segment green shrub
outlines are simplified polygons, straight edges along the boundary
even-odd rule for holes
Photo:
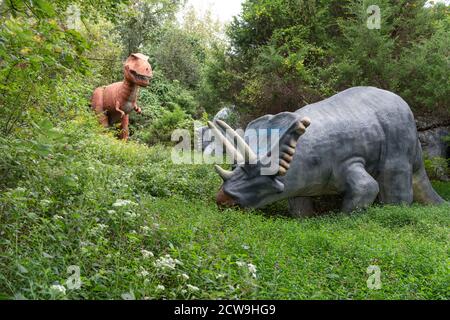
[[[173,165],[170,159],[170,149],[161,146],[149,147],[132,142],[125,143],[102,131],[93,115],[87,112],[56,126],[48,121],[42,121],[13,139],[0,139],[0,173],[7,178],[0,180],[0,297],[5,298],[52,299],[117,299],[133,297],[137,299],[432,299],[448,299],[447,273],[448,207],[399,207],[371,208],[366,212],[348,216],[338,215],[300,221],[276,217],[266,217],[262,211],[218,210],[214,197],[221,181],[211,166]],[[379,291],[368,291],[366,270],[369,265],[378,265],[382,270],[383,289]],[[78,291],[67,288],[70,266],[80,267],[82,286]],[[439,183],[436,187],[447,200],[450,195],[448,183]],[[55,292],[53,285],[66,286],[66,294]],[[280,206],[271,215],[286,209]]]
[[[0,116],[0,125],[8,129],[0,137],[0,299],[359,299],[449,299],[448,272],[448,230],[450,225],[448,204],[438,207],[377,207],[350,215],[334,215],[300,221],[279,216],[287,210],[285,202],[270,206],[270,217],[262,211],[217,208],[214,197],[222,181],[209,165],[176,165],[171,162],[171,148],[160,145],[150,147],[132,141],[127,143],[117,140],[110,131],[102,128],[87,105],[92,89],[102,79],[84,75],[85,68],[74,67],[82,58],[68,41],[79,41],[83,52],[83,42],[76,33],[65,36],[64,31],[48,32],[56,28],[50,20],[40,21],[38,31],[50,37],[48,45],[40,46],[22,13],[20,17],[0,26]],[[172,129],[190,128],[196,104],[191,91],[157,73],[154,86],[141,92],[144,117],[133,116],[136,140],[168,143]],[[263,1],[258,9],[262,29],[272,20],[266,14],[275,10],[277,23],[286,19],[310,19],[309,15],[299,15],[295,12],[277,11],[279,2]],[[382,273],[382,290],[368,290],[366,269],[370,265],[380,266]],[[93,2],[103,12],[115,15],[120,7],[117,1],[97,0],[77,3],[90,9]],[[74,266],[80,269],[81,288],[70,288],[68,284]],[[435,189],[446,199],[450,201],[450,183],[434,182]],[[40,17],[48,8],[49,1],[28,1],[27,5],[35,7]],[[257,41],[271,29],[263,29],[243,41]],[[91,68],[108,79],[107,63]],[[297,57],[292,52],[285,67],[294,72]],[[232,70],[225,70],[224,84],[236,80]],[[4,2],[25,10],[25,1]],[[66,1],[53,1],[64,12]],[[273,62],[269,56],[267,69],[279,60],[277,55]],[[255,86],[248,89],[251,94],[260,82],[255,76]],[[94,52],[105,52],[110,43]],[[11,35],[11,31],[23,30],[23,34]],[[20,51],[26,42],[31,50]],[[319,54],[305,54],[314,60]]]
[[[170,144],[172,132],[177,129],[193,129],[193,116],[197,109],[197,105],[190,91],[182,87],[178,81],[171,81],[165,78],[161,73],[155,72],[155,78],[151,85],[148,89],[141,91],[139,103],[143,111],[142,115],[133,114],[131,119],[132,123],[131,129],[133,134],[132,139],[153,145],[159,143]]]
[[[148,134],[148,139],[147,143],[151,144],[162,143],[171,144],[171,138],[174,131],[180,129],[184,129],[193,131],[193,119],[189,116],[179,107],[176,105],[173,111],[164,111],[161,117],[151,124]]]
[[[404,97],[416,113],[437,112],[445,116],[449,115],[446,99],[449,95],[448,74],[450,20],[448,15],[449,7],[443,4],[425,7],[426,0],[405,0],[397,1],[379,0],[319,1],[271,1],[267,0],[255,1],[248,0],[243,3],[242,14],[235,18],[228,31],[231,42],[227,49],[221,50],[215,55],[213,61],[206,61],[205,77],[209,81],[201,87],[208,101],[215,101],[214,94],[223,103],[233,101],[241,112],[250,115],[248,120],[264,114],[295,110],[353,86],[373,86],[392,91]],[[381,29],[369,30],[367,23],[369,16],[367,10],[371,4],[381,8]]]
[[[425,159],[425,167],[430,178],[430,179],[435,180],[448,181],[450,175],[449,160],[443,158],[437,157],[435,158],[429,159]]]

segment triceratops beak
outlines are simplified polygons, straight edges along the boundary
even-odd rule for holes
[[[215,169],[216,171],[221,177],[224,181],[224,182],[228,180],[232,177],[233,173],[232,171],[226,170],[221,167],[217,165],[215,165]]]

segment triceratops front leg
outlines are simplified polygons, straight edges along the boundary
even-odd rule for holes
[[[363,164],[359,162],[356,162],[342,169],[341,176],[341,188],[345,190],[342,210],[347,213],[368,208],[368,207],[374,203],[379,193],[380,188],[377,182],[365,169]]]

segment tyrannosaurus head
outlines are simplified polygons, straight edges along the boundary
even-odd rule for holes
[[[152,68],[149,62],[148,63],[149,57],[142,54],[138,53],[136,54],[132,54],[126,61],[124,67],[124,73],[125,79],[141,87],[148,87],[153,76]]]

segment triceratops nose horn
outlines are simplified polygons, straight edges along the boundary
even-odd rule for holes
[[[226,170],[221,167],[217,165],[215,165],[215,169],[216,171],[221,177],[224,181],[226,181],[230,179],[232,177],[233,173],[232,171]]]

